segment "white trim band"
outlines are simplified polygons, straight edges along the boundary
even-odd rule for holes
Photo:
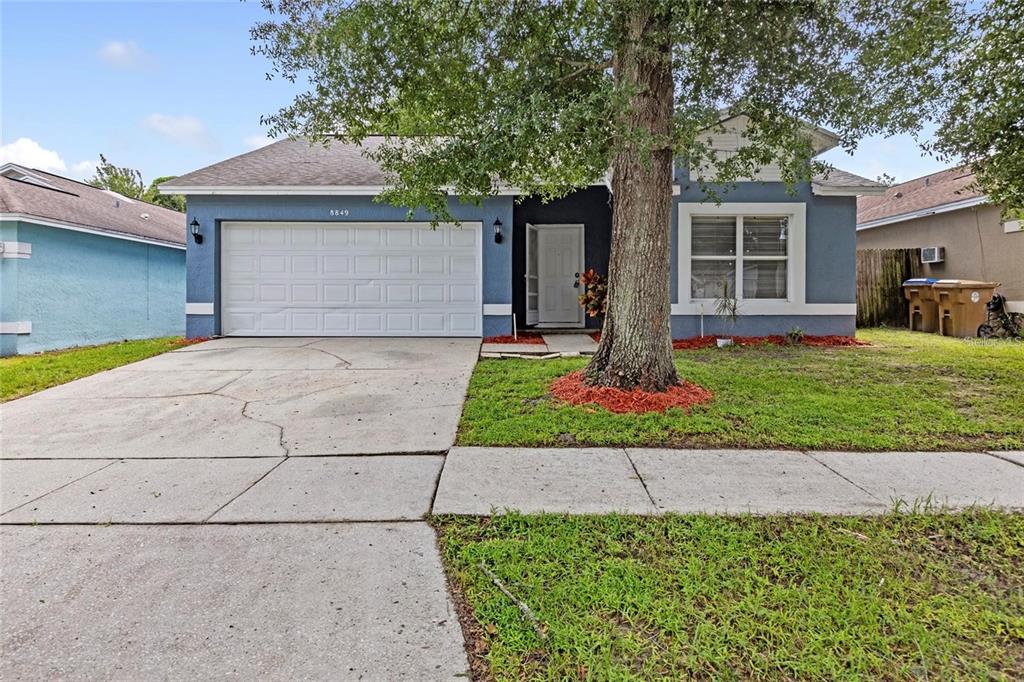
[[[483,304],[482,309],[482,314],[486,316],[507,316],[512,314],[512,304]]]
[[[30,259],[32,250],[31,244],[26,242],[10,241],[4,241],[0,243],[0,258],[9,259]]]
[[[117,232],[113,232],[80,225],[42,218],[30,215],[17,213],[0,213],[0,221],[14,221],[31,223],[43,226],[69,230],[106,237],[154,245],[181,250],[186,250],[185,245]]]
[[[31,334],[32,328],[32,321],[17,321],[15,322],[0,322],[0,334],[9,334],[24,335]]]
[[[800,304],[770,301],[761,302],[751,299],[741,302],[739,313],[740,317],[757,316],[788,316],[793,315],[822,316],[826,315],[845,316],[856,316],[856,304],[820,304],[806,303]],[[701,315],[701,303],[690,303],[672,303],[671,308],[671,314],[675,316],[684,315]],[[704,303],[703,314],[708,318],[716,317],[713,304]]]
[[[877,219],[858,223],[856,227],[858,231],[895,223],[903,222],[936,214],[945,213],[972,207],[987,203],[989,200],[987,196],[981,196],[960,201]]]
[[[187,302],[185,308],[186,315],[214,315],[214,303],[210,302]]]

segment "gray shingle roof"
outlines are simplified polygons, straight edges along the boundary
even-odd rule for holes
[[[869,189],[886,187],[882,183],[836,168],[832,168],[827,174],[817,173],[812,177],[812,181],[816,184],[824,187],[861,188]]]
[[[380,187],[388,184],[388,178],[376,163],[366,156],[366,152],[377,149],[386,137],[367,137],[361,146],[333,140],[327,147],[321,144],[312,145],[306,140],[283,140],[178,177],[160,186],[162,190],[178,191],[189,188],[322,187]],[[880,183],[834,168],[828,175],[815,175],[813,182],[824,187],[839,188],[883,188]]]
[[[186,235],[185,214],[139,200],[135,200],[57,175],[33,169],[11,166],[45,182],[48,186],[0,175],[0,213],[16,214],[64,223],[108,233],[142,238],[174,245],[184,245]]]
[[[161,189],[170,190],[187,187],[271,187],[381,186],[386,184],[386,177],[377,164],[365,156],[365,151],[376,149],[385,138],[379,137],[367,137],[361,146],[334,141],[327,146],[320,144],[311,145],[307,140],[283,140],[178,177],[161,185]]]

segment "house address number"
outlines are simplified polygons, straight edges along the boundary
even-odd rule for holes
[[[329,213],[331,217],[345,217],[349,216],[350,212],[348,209],[330,209]]]

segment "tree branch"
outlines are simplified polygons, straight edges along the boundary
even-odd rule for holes
[[[546,641],[547,637],[539,620],[527,604],[517,598],[508,590],[500,579],[482,562],[477,565],[491,580],[503,594],[511,600],[519,609],[525,618],[528,619],[537,635],[542,641]]]

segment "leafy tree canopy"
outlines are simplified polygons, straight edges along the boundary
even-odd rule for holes
[[[602,177],[621,148],[639,143],[652,150],[669,148],[695,165],[709,161],[714,155],[698,134],[719,121],[723,110],[749,115],[748,146],[715,166],[717,181],[730,182],[770,162],[780,162],[786,182],[793,183],[822,168],[806,162],[811,155],[806,122],[835,131],[846,149],[868,135],[918,131],[923,116],[935,113],[940,100],[944,62],[962,21],[963,10],[956,0],[809,0],[794,2],[754,2],[743,0],[654,0],[655,13],[669,17],[650,30],[641,49],[656,50],[669,45],[674,94],[670,133],[663,139],[629,126],[630,85],[613,76],[632,2],[607,0],[415,0],[262,0],[274,19],[253,27],[254,50],[272,60],[272,76],[309,81],[311,87],[286,108],[266,118],[273,134],[301,135],[317,140],[337,135],[355,142],[378,132],[396,136],[374,153],[396,183],[381,199],[446,215],[445,188],[472,200],[492,193],[496,180],[551,199]]]
[[[179,195],[163,195],[158,192],[159,185],[172,179],[177,176],[162,176],[154,179],[147,188],[143,182],[141,172],[128,167],[119,167],[111,163],[101,153],[100,158],[100,165],[96,167],[95,174],[87,183],[93,186],[109,190],[130,198],[137,199],[178,211],[184,212],[186,203],[184,197]]]
[[[979,184],[994,202],[1019,215],[1024,211],[1024,4],[1019,0],[991,0],[969,18],[969,28],[950,68],[947,91],[949,104],[937,134],[935,149],[947,159],[970,164],[976,172]]]
[[[135,199],[141,199],[145,189],[140,171],[126,167],[119,167],[109,162],[104,155],[100,153],[100,163],[96,168],[93,178],[88,181],[90,185],[115,192],[124,196]]]
[[[184,196],[180,195],[166,195],[159,193],[158,186],[173,179],[178,176],[161,176],[154,179],[144,193],[142,199],[148,202],[181,212],[185,212],[186,208],[186,201]]]

